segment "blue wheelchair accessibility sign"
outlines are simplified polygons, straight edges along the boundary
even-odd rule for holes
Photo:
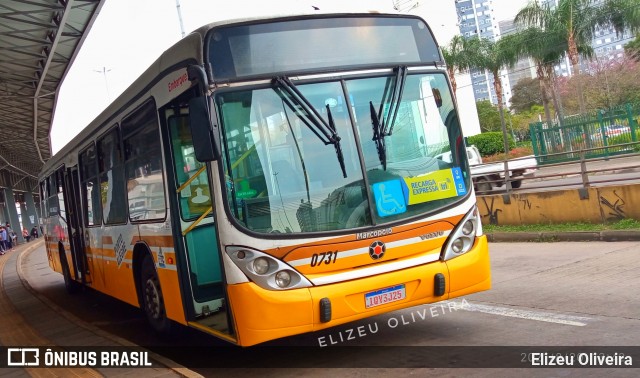
[[[402,184],[400,180],[392,180],[373,184],[372,187],[376,204],[377,213],[381,217],[385,217],[400,214],[406,212],[407,209],[405,199],[402,188]]]

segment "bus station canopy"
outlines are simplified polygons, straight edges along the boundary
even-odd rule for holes
[[[22,191],[36,191],[38,173],[46,160],[51,157],[50,132],[59,89],[97,15],[105,0],[0,0],[0,187],[7,187]]]

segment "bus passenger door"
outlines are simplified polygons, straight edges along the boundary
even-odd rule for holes
[[[211,189],[209,183],[207,164],[196,161],[188,119],[188,114],[175,114],[176,110],[167,110],[167,118],[171,147],[175,189],[173,203],[178,203],[171,215],[175,230],[181,233],[175,237],[177,249],[181,249],[182,255],[186,257],[193,310],[197,323],[226,334],[231,333],[228,323],[225,289],[223,280],[222,263],[215,221]]]
[[[74,257],[74,276],[76,279],[80,278],[83,284],[90,284],[91,282],[84,241],[84,231],[80,207],[82,202],[79,189],[80,187],[78,167],[72,167],[67,170],[65,177],[65,189],[64,194],[67,205],[67,216],[69,223],[69,237],[72,253]]]

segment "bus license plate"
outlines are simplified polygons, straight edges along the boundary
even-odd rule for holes
[[[401,284],[396,286],[378,290],[373,292],[365,293],[365,304],[366,308],[369,308],[382,305],[393,302],[402,300],[406,298],[405,285]]]

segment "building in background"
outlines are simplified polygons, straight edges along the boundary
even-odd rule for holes
[[[580,68],[581,72],[588,72],[593,62],[600,66],[614,60],[624,58],[624,45],[629,42],[634,38],[633,34],[628,30],[618,36],[612,27],[607,28],[597,28],[591,44],[595,54],[591,61],[580,58]],[[554,67],[556,76],[569,76],[573,75],[571,64],[567,56],[561,62]],[[553,8],[558,5],[559,0],[541,0],[541,4],[547,4]],[[595,2],[592,6],[601,6],[602,0]]]
[[[511,86],[515,86],[520,80],[525,79],[536,78],[536,73],[535,64],[531,58],[528,57],[519,59],[514,67],[507,70],[509,81]],[[515,32],[517,29],[512,18],[511,20],[498,21],[499,28],[502,36],[505,36]]]
[[[446,5],[438,5],[438,12],[435,11],[423,1],[419,2],[415,0],[394,0],[393,5],[396,10],[418,15],[424,18],[430,26],[436,37],[438,44],[441,46],[447,45],[454,35],[459,33],[458,29],[455,25],[457,17],[454,9],[448,1]],[[471,75],[467,72],[455,74],[457,83],[456,100],[461,124],[464,136],[480,135],[481,131],[471,79]]]
[[[477,37],[497,41],[501,35],[499,26],[496,21],[491,0],[455,0],[455,4],[460,34],[466,39]],[[476,101],[490,100],[493,104],[497,104],[498,100],[495,93],[492,74],[487,71],[473,69],[471,72],[472,83],[474,95]],[[501,77],[503,88],[503,97],[502,102],[507,105],[511,95],[511,84],[506,70],[501,71]]]

